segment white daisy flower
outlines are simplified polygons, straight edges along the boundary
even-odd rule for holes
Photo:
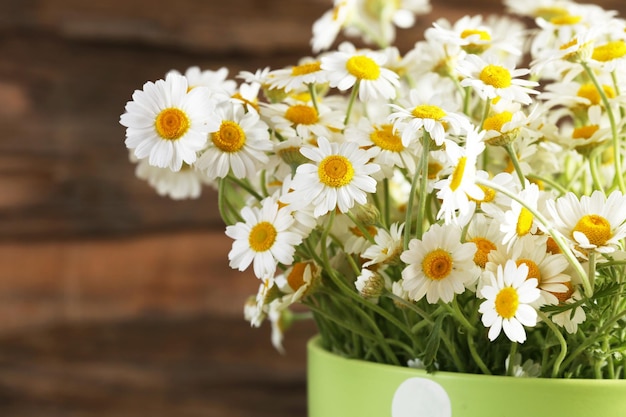
[[[586,314],[581,304],[574,307],[571,307],[563,311],[555,312],[550,315],[550,319],[556,324],[564,328],[568,333],[573,334],[577,332],[579,324],[583,323],[586,319]],[[573,286],[571,282],[565,283],[568,288],[567,292],[555,293],[554,296],[558,298],[560,305],[568,305],[575,304],[583,298],[578,287]]]
[[[392,124],[387,123],[373,124],[371,119],[362,117],[355,126],[348,127],[345,132],[345,136],[346,140],[358,143],[360,147],[367,148],[371,148],[375,151],[374,162],[380,165],[382,170],[381,174],[386,178],[390,178],[393,174],[395,167],[407,169],[409,173],[414,173],[416,169],[416,164],[417,156],[420,151],[418,142],[414,141],[405,146],[399,134],[394,128]]]
[[[461,243],[461,229],[455,225],[445,225],[433,224],[423,236],[422,240],[412,239],[409,243],[409,248],[401,254],[401,260],[407,264],[402,272],[403,286],[412,300],[418,301],[425,296],[429,304],[434,304],[440,300],[445,303],[451,302],[455,294],[462,294],[466,288],[474,283],[480,274],[480,270],[473,260],[477,245],[471,242]]]
[[[490,252],[498,250],[501,246],[501,236],[497,222],[481,213],[476,213],[469,224],[467,230],[466,241],[474,243],[477,249],[474,258],[474,262],[480,267],[484,269],[488,261]]]
[[[344,213],[350,210],[356,203],[364,205],[367,201],[367,193],[372,193],[376,191],[376,181],[370,176],[381,169],[379,165],[369,162],[371,158],[370,153],[359,148],[357,144],[348,142],[340,144],[330,143],[325,137],[319,137],[318,142],[318,147],[301,147],[301,153],[313,162],[298,166],[292,184],[293,192],[282,197],[285,201],[296,205],[309,204],[313,205],[316,218],[338,208],[340,212]]]
[[[314,22],[312,30],[313,34],[311,41],[312,50],[316,53],[328,49],[332,45],[342,28],[348,25],[356,11],[357,4],[357,0],[335,0],[333,9],[329,10],[322,15],[319,19]]]
[[[581,256],[586,256],[587,252],[592,251],[603,253],[610,253],[621,247],[620,240],[626,237],[626,198],[622,193],[616,190],[607,197],[600,191],[594,191],[591,196],[581,196],[579,201],[575,193],[569,193],[555,200],[549,200],[547,207],[556,224],[556,229],[572,242],[573,249]]]
[[[303,236],[291,230],[295,220],[286,208],[279,209],[278,203],[273,198],[267,198],[261,202],[261,208],[246,206],[241,210],[241,215],[244,221],[226,227],[226,235],[234,239],[231,251],[228,256],[231,268],[243,271],[252,263],[255,275],[259,278],[274,275],[278,263],[288,265],[292,264],[296,245],[300,244]]]
[[[310,84],[320,84],[326,82],[327,74],[321,68],[321,63],[319,60],[307,59],[297,65],[289,68],[280,69],[271,71],[269,75],[270,79],[269,83],[269,87],[282,89],[287,93],[296,90],[301,90]]]
[[[443,145],[447,128],[456,134],[470,130],[469,120],[463,115],[448,109],[455,109],[458,105],[447,95],[434,93],[431,97],[425,97],[416,89],[411,89],[408,100],[401,102],[402,105],[391,104],[390,106],[397,111],[389,116],[389,120],[402,135],[402,144],[407,147],[419,134],[422,128],[428,133],[438,146]]]
[[[220,126],[211,133],[208,146],[201,155],[195,165],[199,169],[204,171],[208,177],[212,179],[225,177],[231,172],[237,179],[255,175],[259,167],[268,162],[267,152],[271,150],[273,146],[269,137],[268,127],[256,112],[245,112],[243,105],[232,103],[224,103],[215,110],[221,120]]]
[[[370,246],[361,254],[361,258],[370,260],[362,264],[364,268],[373,265],[396,263],[403,249],[403,232],[404,224],[393,223],[388,230],[380,227],[374,237],[375,244]]]
[[[321,68],[328,73],[329,86],[337,88],[341,91],[345,91],[358,84],[359,94],[359,100],[364,101],[382,99],[391,99],[396,97],[396,89],[399,85],[399,75],[384,66],[388,57],[384,53],[367,50],[356,50],[351,44],[345,44],[344,48],[322,57],[321,62]]]
[[[518,265],[512,260],[508,260],[504,266],[498,265],[496,273],[489,271],[483,272],[488,284],[482,287],[481,294],[486,300],[479,306],[479,311],[482,315],[482,322],[484,326],[489,328],[488,337],[491,341],[495,340],[503,329],[506,336],[513,342],[523,343],[526,339],[526,333],[523,326],[534,327],[537,322],[537,311],[530,305],[539,298],[540,292],[537,286],[537,280],[533,278],[527,280],[528,266],[524,264]]]
[[[262,106],[261,113],[265,118],[270,120],[271,126],[274,130],[284,138],[290,138],[297,136],[305,140],[309,140],[313,136],[318,136],[331,137],[333,132],[342,130],[344,126],[343,121],[346,114],[322,103],[317,103],[317,107],[312,104],[293,100],[289,100],[282,103],[268,104]]]
[[[529,183],[524,190],[519,192],[520,199],[525,202],[524,206],[515,200],[511,200],[510,209],[505,212],[502,218],[496,219],[500,224],[500,230],[504,235],[502,243],[506,245],[510,245],[516,240],[528,234],[535,234],[538,229],[538,223],[535,217],[527,207],[536,210],[539,203],[540,192],[538,186],[533,183]]]
[[[223,67],[215,71],[213,70],[202,70],[197,66],[192,66],[185,71],[184,76],[187,78],[189,91],[190,90],[197,87],[207,87],[213,93],[225,97],[233,96],[237,88],[237,83],[233,80],[227,80],[229,70],[225,67]],[[177,70],[171,70],[172,73],[180,74]]]
[[[508,25],[508,32],[503,31],[499,32],[495,32],[493,24],[498,21],[486,22],[483,21],[483,16],[478,15],[474,16],[465,16],[458,20],[453,24],[443,18],[439,19],[433,23],[433,27],[426,30],[425,35],[427,39],[434,40],[443,45],[448,45],[460,47],[469,54],[475,54],[479,55],[494,49],[493,53],[502,59],[509,55],[520,56],[521,52],[517,40],[521,36],[523,28],[520,24],[511,20],[501,17],[500,20],[505,20]]]
[[[461,219],[466,218],[473,206],[470,203],[469,198],[480,201],[485,198],[485,192],[475,182],[477,172],[476,165],[479,156],[483,151],[485,147],[484,143],[482,139],[484,132],[470,131],[467,136],[464,148],[457,147],[455,152],[451,156],[453,159],[453,168],[451,173],[448,177],[437,182],[432,186],[439,190],[436,195],[443,202],[436,218],[444,218],[445,222],[449,223],[456,219]],[[454,147],[450,146],[450,154]]]
[[[465,77],[461,82],[461,86],[468,86],[473,88],[481,98],[485,100],[499,97],[503,99],[524,104],[531,104],[532,100],[529,94],[538,94],[538,91],[532,88],[538,86],[537,82],[516,78],[530,73],[530,69],[516,69],[505,66],[499,65],[498,61],[492,60],[487,61],[476,55],[467,55],[464,60],[459,63],[457,70],[461,75]]]
[[[285,273],[277,276],[275,280],[277,286],[284,295],[283,299],[291,304],[298,302],[304,298],[314,287],[321,277],[321,268],[312,261],[302,261],[295,263],[286,269]]]
[[[161,168],[150,165],[147,159],[138,160],[135,172],[136,176],[148,182],[148,184],[156,190],[158,195],[163,196],[167,196],[175,200],[190,199],[198,198],[201,194],[203,185],[212,183],[201,172],[186,164],[185,163],[179,171],[173,171],[168,168]]]
[[[363,267],[360,274],[355,281],[355,287],[361,296],[375,303],[377,303],[380,296],[385,288],[385,282],[383,277],[379,274]]]
[[[495,274],[497,265],[503,265],[509,260],[513,260],[519,265],[523,263],[529,268],[527,278],[535,278],[541,294],[534,305],[539,306],[548,304],[553,305],[558,303],[557,293],[565,293],[568,289],[567,285],[572,279],[567,272],[569,263],[563,254],[553,254],[548,251],[547,245],[548,235],[527,235],[517,240],[509,249],[502,247],[490,254],[486,268]]]
[[[181,170],[183,163],[192,164],[196,161],[196,153],[206,145],[208,132],[216,130],[219,125],[219,119],[213,114],[216,104],[211,97],[208,89],[195,88],[188,92],[188,84],[185,77],[171,73],[163,80],[145,83],[142,90],[136,90],[133,94],[133,100],[128,102],[125,108],[126,112],[120,116],[120,123],[127,128],[125,144],[130,149],[134,150],[134,156],[139,159],[148,158],[149,164],[161,168],[169,168],[174,171]]]

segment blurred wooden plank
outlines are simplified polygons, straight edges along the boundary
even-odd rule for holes
[[[229,268],[227,257],[232,241],[221,232],[163,234],[121,239],[74,240],[42,242],[0,243],[0,334],[15,331],[22,327],[39,327],[57,322],[100,321],[124,318],[159,317],[199,314],[212,314],[243,319],[243,304],[249,295],[256,294],[259,282],[250,271],[240,272]]]
[[[173,417],[250,417],[293,417],[306,415],[305,356],[305,342],[316,332],[309,321],[296,324],[287,334],[285,355],[278,354],[269,343],[269,328],[253,329],[241,320],[205,316],[154,321],[147,320],[102,324],[72,324],[35,332],[24,332],[0,338],[0,415],[27,417]]]

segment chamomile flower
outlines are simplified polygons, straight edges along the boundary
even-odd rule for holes
[[[196,66],[192,66],[185,71],[184,75],[188,81],[188,86],[189,90],[198,87],[207,87],[214,94],[224,97],[229,97],[235,93],[237,86],[236,81],[227,79],[228,75],[228,69],[224,67],[220,68],[217,70],[203,70]],[[177,70],[172,70],[173,73],[179,74]]]
[[[316,107],[312,103],[292,100],[286,100],[285,102],[265,105],[261,108],[261,113],[265,118],[270,120],[271,127],[284,138],[290,138],[297,136],[305,140],[309,139],[313,136],[318,136],[331,137],[335,131],[339,131],[344,128],[343,121],[346,114],[322,103],[317,103]]]
[[[557,230],[570,240],[575,252],[584,257],[590,251],[602,253],[611,253],[621,246],[620,240],[626,237],[626,196],[616,190],[607,197],[600,191],[594,191],[591,196],[581,196],[579,200],[574,193],[569,193],[555,200],[549,200],[547,207],[556,224]]]
[[[491,60],[487,61],[476,55],[468,55],[464,60],[459,63],[457,69],[460,74],[465,77],[461,82],[461,86],[468,86],[473,88],[482,99],[486,100],[498,97],[507,100],[524,104],[531,104],[532,100],[529,94],[539,94],[533,87],[539,86],[537,82],[516,78],[530,73],[530,69],[516,69],[506,66],[500,65],[497,61]]]
[[[423,97],[422,93],[416,89],[411,89],[408,100],[401,101],[401,105],[393,104],[389,105],[397,111],[389,115],[389,120],[401,134],[403,146],[408,146],[419,134],[422,129],[428,133],[438,146],[443,145],[448,128],[454,134],[470,130],[469,120],[463,115],[454,111],[458,105],[446,95],[435,92],[429,97]]]
[[[347,142],[339,144],[329,142],[325,137],[319,137],[317,143],[319,147],[301,147],[301,153],[312,161],[298,167],[292,182],[293,192],[283,197],[285,201],[296,204],[311,204],[314,208],[314,214],[316,218],[336,209],[343,213],[351,209],[355,203],[365,204],[367,200],[367,193],[372,193],[376,191],[376,181],[370,176],[380,169],[379,165],[370,162],[371,156],[369,152],[358,148],[357,143]]]
[[[466,241],[474,243],[477,249],[474,258],[474,262],[480,267],[484,269],[488,261],[489,255],[492,251],[498,250],[501,246],[501,236],[498,224],[488,217],[480,213],[476,213],[469,224],[467,230]]]
[[[434,184],[434,188],[439,190],[436,195],[443,202],[436,218],[444,218],[446,223],[450,223],[456,218],[465,218],[469,214],[472,207],[468,199],[481,200],[485,197],[485,192],[475,182],[477,172],[476,165],[478,157],[483,151],[485,146],[482,140],[484,132],[470,131],[466,138],[465,148],[456,147],[454,153],[451,148],[452,169],[450,175]]]
[[[381,52],[366,50],[356,50],[351,44],[344,44],[340,50],[321,57],[321,69],[328,73],[329,86],[335,87],[341,91],[345,91],[358,85],[359,100],[364,101],[382,99],[391,99],[396,97],[396,89],[399,85],[399,75],[385,67],[387,56]]]
[[[381,166],[381,174],[387,178],[392,177],[394,168],[402,168],[406,169],[411,173],[415,172],[417,155],[419,151],[418,143],[414,141],[405,146],[399,134],[390,123],[373,124],[371,120],[363,117],[358,122],[355,126],[348,127],[345,132],[346,139],[357,143],[362,147],[367,148],[371,148],[375,151],[374,162]]]
[[[318,283],[321,276],[321,268],[312,261],[301,261],[295,263],[286,269],[285,273],[279,275],[275,278],[276,284],[284,295],[283,298],[291,304],[298,302],[311,292]]]
[[[150,165],[147,159],[138,160],[135,172],[138,178],[146,180],[150,186],[156,190],[159,196],[168,196],[174,200],[191,199],[198,198],[201,194],[203,185],[210,183],[204,174],[187,164],[183,164],[182,168],[178,171],[173,171],[168,168],[161,168]]]
[[[235,240],[229,253],[230,267],[242,271],[246,269],[253,262],[254,274],[259,278],[274,274],[278,263],[288,265],[292,264],[296,245],[300,244],[303,236],[292,231],[294,219],[287,208],[280,209],[278,204],[273,198],[267,198],[261,202],[261,207],[254,207],[246,206],[240,211],[244,222],[239,222],[226,228],[226,235]]]
[[[537,286],[537,280],[533,278],[527,280],[528,272],[528,266],[524,264],[517,265],[514,260],[508,260],[505,265],[498,265],[496,272],[484,271],[485,278],[488,284],[482,287],[481,294],[486,300],[481,303],[479,311],[482,315],[482,322],[484,326],[489,328],[488,337],[491,341],[495,340],[503,330],[508,339],[514,342],[523,343],[526,339],[526,333],[523,326],[535,327],[537,320],[537,311],[530,305],[540,297],[540,292]]]
[[[433,27],[426,30],[425,35],[428,39],[435,40],[439,43],[446,46],[450,45],[459,47],[469,54],[474,54],[479,55],[488,52],[492,52],[497,55],[502,59],[508,55],[520,56],[521,52],[515,34],[520,34],[523,28],[520,24],[511,20],[503,18],[499,20],[506,20],[508,31],[495,32],[493,27],[490,23],[484,22],[481,15],[474,16],[464,16],[453,24],[447,20],[442,18],[433,23]],[[493,48],[496,51],[489,51]]]
[[[524,206],[515,200],[511,200],[510,209],[503,213],[503,217],[496,220],[500,223],[500,231],[504,234],[502,243],[506,245],[510,245],[516,240],[529,234],[535,234],[538,229],[538,223],[531,210],[536,210],[539,204],[540,190],[536,184],[530,183],[523,190],[519,192],[520,199],[525,202]]]
[[[555,312],[550,315],[550,319],[556,324],[564,328],[568,333],[573,334],[577,332],[579,324],[583,323],[586,319],[586,313],[582,306],[577,302],[583,299],[579,289],[570,282],[569,281],[566,285],[568,289],[564,292],[554,294],[561,306],[568,307],[562,311]]]
[[[231,172],[235,177],[240,178],[253,175],[258,171],[258,167],[268,162],[266,152],[272,149],[272,144],[269,138],[268,127],[260,118],[259,114],[255,112],[245,112],[242,105],[235,103],[226,103],[217,108],[216,112],[221,120],[219,127],[210,134],[208,146],[197,160],[196,167],[205,172],[208,177],[212,179],[225,177]]]
[[[162,168],[169,168],[174,171],[181,170],[183,163],[192,164],[196,161],[196,154],[206,145],[208,133],[217,129],[220,120],[212,113],[217,103],[211,98],[209,89],[195,88],[189,91],[186,78],[178,74],[171,73],[163,80],[145,83],[142,90],[136,90],[132,95],[133,100],[126,103],[125,112],[120,118],[120,123],[127,128],[125,144],[129,149],[134,150],[134,156],[139,159],[147,158],[150,165]]]
[[[455,225],[445,225],[433,224],[423,236],[421,240],[413,239],[409,242],[409,248],[401,254],[401,260],[407,264],[402,272],[403,286],[413,301],[420,301],[425,295],[428,303],[435,304],[440,300],[445,303],[451,302],[455,294],[462,294],[466,288],[474,283],[480,274],[480,270],[473,260],[477,245],[471,242],[461,243],[461,229]]]
[[[355,281],[355,287],[361,296],[376,303],[385,288],[385,283],[384,278],[379,274],[363,267],[360,274]]]
[[[340,31],[351,22],[353,16],[356,12],[357,0],[334,0],[334,7],[323,14],[319,19],[314,22],[312,30],[313,34],[311,41],[312,50],[316,53],[328,49],[332,45]]]
[[[548,235],[527,235],[517,240],[509,249],[502,247],[490,254],[486,269],[490,270],[495,273],[497,265],[504,265],[508,259],[513,260],[519,265],[523,263],[529,268],[527,278],[535,278],[541,295],[535,303],[539,306],[548,304],[553,305],[558,303],[558,294],[565,293],[568,289],[567,285],[572,280],[568,272],[569,264],[564,255],[549,253],[547,245]]]
[[[269,85],[270,88],[278,88],[282,89],[287,93],[295,90],[299,91],[311,84],[320,84],[326,81],[327,74],[321,70],[321,63],[319,60],[307,59],[297,65],[292,67],[271,71],[269,77],[270,78]]]
[[[386,264],[392,264],[398,261],[400,255],[403,249],[403,232],[404,224],[393,223],[390,227],[388,231],[381,227],[374,236],[375,244],[368,247],[360,256],[364,259],[368,259],[368,261],[363,263],[363,267],[368,267],[373,265]]]

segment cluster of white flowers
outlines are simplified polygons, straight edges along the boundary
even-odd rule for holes
[[[443,311],[469,334],[479,338],[478,314],[486,331],[482,337],[494,342],[502,332],[512,342],[523,344],[532,328],[559,340],[577,333],[597,301],[593,297],[599,288],[624,287],[624,239],[626,235],[626,188],[623,168],[626,98],[621,92],[626,75],[626,21],[599,7],[566,0],[504,1],[511,13],[535,19],[537,26],[532,32],[518,20],[507,17],[466,16],[455,22],[439,19],[411,49],[402,53],[392,45],[396,27],[411,27],[417,14],[429,11],[428,0],[376,1],[336,0],[333,8],[313,25],[313,55],[289,67],[239,74],[240,83],[230,80],[225,69],[214,71],[191,68],[183,75],[175,71],[135,92],[121,119],[138,173],[161,193],[176,198],[198,197],[203,183],[218,188],[227,235],[234,240],[229,257],[231,267],[244,271],[251,265],[261,283],[259,293],[246,304],[246,317],[257,327],[268,316],[274,325],[274,342],[279,348],[292,303],[305,303],[326,328],[341,328],[340,318],[323,309],[330,304],[359,303],[387,319],[410,311],[414,316],[409,328],[428,328]],[[345,42],[330,50],[340,32],[379,44],[375,50]],[[620,293],[615,293],[615,313],[625,310]],[[479,369],[486,370],[477,352],[471,351]],[[547,374],[563,365],[561,356]],[[421,358],[418,350],[406,357]]]

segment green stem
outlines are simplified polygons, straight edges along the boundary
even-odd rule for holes
[[[526,187],[526,180],[523,172],[521,168],[518,156],[513,147],[512,143],[507,143],[504,147],[514,167],[516,173],[520,182],[522,189]]]
[[[596,152],[592,152],[588,158],[588,164],[590,171],[593,183],[594,189],[604,191],[604,187],[603,187],[600,175],[598,168],[598,155]]]
[[[425,131],[422,142],[423,149],[422,158],[420,165],[421,179],[419,193],[419,202],[416,226],[416,235],[417,239],[421,239],[423,235],[424,220],[426,211],[428,176],[428,166],[430,151],[430,145],[431,139],[429,133]]]
[[[248,184],[246,182],[231,175],[230,175],[226,177],[232,182],[236,184],[242,188],[259,201],[263,200],[263,196],[262,196]]]
[[[491,375],[492,373],[488,366],[484,362],[478,353],[472,336],[468,332],[467,337],[467,341],[471,356],[482,372],[487,375]]]
[[[226,182],[224,178],[218,180],[218,208],[222,219],[226,225],[231,225],[235,223],[230,216],[230,214],[226,207],[227,205],[226,199],[225,184]]]
[[[359,80],[357,80],[352,89],[347,108],[345,120],[344,118],[344,128],[348,125],[352,110],[360,85]]]
[[[617,125],[612,108],[604,90],[598,80],[593,71],[586,62],[581,62],[582,66],[594,85],[600,95],[609,119],[612,137],[612,143],[614,154],[614,164],[615,176],[614,181],[617,181],[617,184],[622,194],[626,194],[626,184],[624,180],[622,169],[622,159],[620,142],[617,129]]]
[[[560,351],[557,357],[554,362],[552,372],[552,378],[558,377],[560,370],[568,350],[567,343],[564,338],[561,332],[548,316],[546,316],[544,312],[538,311],[538,315],[542,320],[550,329],[554,334],[559,342],[560,346]]]
[[[307,83],[308,90],[311,97],[311,100],[314,108],[319,115],[319,111],[317,101],[317,93],[315,87],[315,83],[309,83],[308,85]]]

